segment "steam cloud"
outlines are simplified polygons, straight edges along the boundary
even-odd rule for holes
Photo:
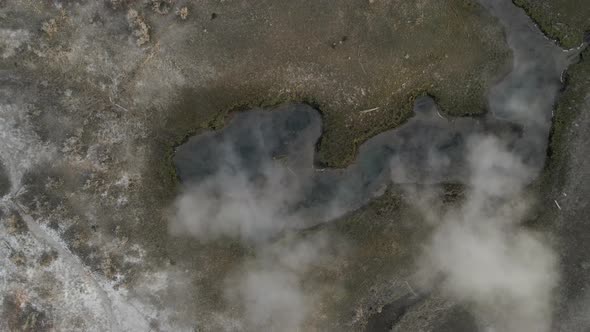
[[[236,304],[242,312],[245,319],[243,326],[246,330],[273,331],[291,331],[304,330],[305,322],[316,309],[315,306],[319,301],[318,297],[325,285],[311,281],[306,277],[306,273],[319,266],[325,267],[330,266],[332,258],[343,254],[346,249],[343,243],[332,235],[321,233],[307,237],[299,238],[288,236],[277,243],[261,249],[254,258],[248,261],[226,280],[226,290],[225,295],[228,302]]]
[[[468,199],[459,206],[442,213],[433,212],[430,205],[419,206],[428,221],[438,225],[418,262],[417,276],[423,288],[440,287],[452,298],[463,303],[474,303],[481,322],[504,331],[547,331],[550,324],[552,291],[557,281],[556,258],[541,236],[521,227],[520,223],[530,207],[530,199],[523,190],[538,174],[538,166],[527,164],[511,143],[494,136],[473,134],[466,139],[465,167],[469,176],[464,181],[469,190]],[[333,248],[342,244],[332,234],[314,238],[289,236],[289,230],[309,224],[310,212],[299,207],[307,192],[310,174],[301,175],[301,169],[283,164],[263,155],[253,168],[240,156],[235,146],[224,140],[220,165],[212,172],[186,187],[186,192],[177,199],[170,229],[177,234],[189,234],[202,241],[226,237],[236,238],[255,247],[257,252],[226,278],[226,300],[238,308],[242,314],[238,324],[245,330],[277,329],[296,330],[302,328],[317,302],[314,295],[323,285],[316,285],[315,293],[303,287],[303,280],[312,267],[325,265],[338,251]],[[394,179],[399,179],[399,172],[411,167],[402,158],[391,158],[388,169]],[[324,209],[332,211],[346,211],[336,195]],[[428,164],[439,164],[437,154],[429,154]],[[277,242],[273,240],[280,232],[287,236]],[[420,196],[427,197],[431,194],[422,192]],[[426,201],[416,199],[415,204]]]
[[[171,232],[178,234],[186,232],[202,240],[211,240],[224,236],[236,237],[249,241],[260,241],[283,230],[290,225],[297,225],[300,221],[299,216],[285,213],[297,195],[297,183],[290,180],[288,172],[285,168],[265,162],[258,177],[258,181],[250,179],[248,174],[223,167],[220,171],[196,186],[190,188],[176,202],[177,217],[171,222]]]
[[[575,55],[575,51],[568,54],[548,40],[536,29],[522,10],[516,9],[509,1],[479,0],[482,4],[506,26],[507,39],[514,53],[512,72],[489,92],[490,111],[498,117],[523,126],[523,136],[515,141],[504,141],[494,137],[473,136],[470,140],[466,159],[470,172],[466,183],[469,188],[465,201],[459,206],[439,214],[425,213],[425,217],[437,225],[430,242],[425,246],[423,255],[418,264],[417,276],[425,287],[440,287],[452,297],[464,304],[474,307],[481,326],[494,331],[550,331],[552,324],[552,298],[559,279],[557,258],[546,238],[521,225],[531,205],[531,200],[524,189],[539,175],[544,163],[553,106],[560,87],[560,75]]]
[[[344,242],[334,234],[319,232],[307,236],[299,234],[295,235],[290,231],[313,224],[315,219],[326,220],[327,214],[337,214],[338,197],[334,197],[317,211],[304,206],[308,190],[313,181],[314,170],[311,163],[314,141],[319,133],[319,118],[316,113],[309,111],[273,114],[252,112],[226,130],[232,131],[225,137],[211,137],[211,142],[196,142],[197,150],[189,149],[187,165],[188,169],[180,170],[189,181],[183,194],[178,197],[173,208],[174,214],[170,220],[170,232],[179,235],[190,235],[200,241],[205,242],[227,237],[238,240],[254,248],[254,255],[243,262],[224,278],[224,300],[236,311],[232,313],[225,312],[221,325],[229,318],[231,326],[225,326],[228,330],[263,331],[291,331],[302,330],[309,316],[313,313],[322,284],[310,282],[308,274],[313,268],[330,266],[333,257],[341,255],[345,248]],[[294,137],[289,138],[289,144],[279,144],[281,132],[274,132],[276,117],[289,116],[296,115],[285,122],[292,126],[292,120],[300,121],[311,114],[318,118],[309,126],[305,120]],[[207,148],[203,149],[203,143],[209,143],[215,152],[210,155]],[[277,154],[288,158],[274,158]],[[197,155],[198,161],[191,159]]]
[[[468,183],[470,188],[465,202],[441,215],[425,214],[437,227],[418,264],[419,268],[417,275],[424,287],[439,286],[453,298],[465,304],[474,304],[481,321],[499,331],[548,331],[551,323],[551,296],[558,279],[556,257],[541,235],[519,226],[530,205],[530,199],[522,192],[535,173],[516,155],[508,150],[501,141],[493,137],[474,137],[471,141],[468,159],[471,173]],[[431,220],[437,216],[441,219]]]
[[[527,163],[511,143],[490,135],[471,135],[465,141],[466,151],[461,172],[469,175],[464,181],[469,190],[466,201],[444,212],[433,212],[430,205],[419,205],[423,200],[415,201],[427,220],[437,226],[418,263],[417,277],[424,288],[440,287],[452,298],[460,302],[473,304],[480,321],[502,331],[548,331],[551,320],[551,295],[558,279],[555,256],[541,236],[521,227],[520,223],[531,205],[524,189],[538,175],[539,166]],[[203,242],[229,236],[255,246],[255,255],[226,277],[226,300],[242,312],[239,324],[244,330],[296,330],[302,328],[317,302],[312,291],[303,287],[303,280],[312,267],[324,265],[335,252],[333,246],[339,245],[333,235],[316,238],[289,237],[289,231],[310,224],[310,216],[338,215],[346,210],[338,194],[324,208],[330,212],[310,214],[308,209],[300,208],[309,187],[310,176],[296,167],[292,168],[268,157],[261,157],[253,169],[238,155],[234,146],[224,141],[222,162],[215,170],[197,182],[188,185],[184,194],[177,198],[170,226],[174,234],[189,234]],[[394,180],[412,166],[399,158],[392,158],[387,169]],[[428,164],[442,164],[435,159],[448,157],[429,154]],[[287,235],[287,240],[275,241],[279,234]],[[427,198],[430,193],[418,193]]]
[[[199,180],[189,183],[184,194],[177,198],[170,226],[173,233],[191,235],[203,242],[229,236],[256,247],[255,255],[226,277],[225,299],[240,311],[239,326],[245,330],[295,330],[303,328],[317,301],[314,295],[323,285],[315,285],[314,291],[303,287],[306,274],[314,267],[326,265],[330,258],[342,252],[334,249],[342,244],[330,233],[318,238],[289,237],[289,231],[312,224],[313,216],[336,216],[355,207],[342,203],[348,201],[348,195],[335,195],[318,214],[301,207],[314,176],[304,168],[291,166],[272,159],[262,139],[256,139],[257,161],[252,165],[239,152],[239,148],[230,141],[222,141],[213,170],[201,170]],[[503,331],[547,331],[550,324],[552,290],[557,282],[556,257],[540,236],[522,228],[520,224],[531,203],[523,189],[538,175],[539,167],[522,156],[513,141],[490,135],[478,135],[471,132],[466,139],[461,174],[468,174],[464,182],[470,189],[467,200],[457,207],[443,213],[436,212],[428,205],[418,206],[424,213],[426,219],[437,226],[418,263],[417,277],[423,288],[440,287],[452,298],[463,303],[473,303],[481,322]],[[412,159],[390,158],[386,168],[395,182],[411,165]],[[448,156],[429,152],[427,165],[438,164],[437,160]],[[336,192],[350,192],[358,182],[352,181]],[[273,240],[282,233],[288,237],[277,242]],[[383,179],[379,173],[374,173],[375,179]],[[427,198],[430,193],[418,193]],[[261,136],[254,130],[254,137]],[[415,204],[425,201],[418,199]]]

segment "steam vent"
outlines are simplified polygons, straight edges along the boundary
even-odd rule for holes
[[[233,331],[573,332],[590,330],[590,76],[590,3],[586,0],[271,0],[149,0],[53,1],[0,0],[0,331]]]

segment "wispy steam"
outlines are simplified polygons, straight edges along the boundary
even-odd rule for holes
[[[246,330],[285,331],[294,331],[301,330],[309,317],[316,309],[323,285],[312,282],[307,278],[303,283],[307,273],[318,266],[329,267],[334,256],[341,255],[344,248],[342,242],[330,235],[320,233],[312,236],[300,238],[290,236],[271,246],[261,249],[254,258],[248,261],[226,280],[226,288],[225,295],[228,302],[238,307],[244,317],[243,326]]]
[[[418,277],[426,287],[439,286],[453,298],[468,304],[474,304],[483,324],[487,324],[499,331],[549,331],[551,319],[551,295],[557,281],[556,257],[542,236],[519,226],[530,205],[528,197],[523,193],[524,186],[530,182],[533,173],[519,157],[509,151],[500,141],[492,137],[474,137],[470,143],[469,161],[471,173],[468,183],[470,188],[465,202],[439,216],[440,220],[429,220],[437,225],[431,240],[425,247],[424,255],[419,262]],[[432,214],[425,215],[433,219]]]
[[[211,240],[224,236],[238,237],[243,239],[256,241],[265,239],[276,234],[289,226],[297,226],[300,221],[299,216],[286,212],[296,196],[297,183],[291,180],[287,170],[271,163],[264,163],[256,180],[239,170],[222,167],[219,172],[197,185],[190,188],[176,201],[176,218],[172,219],[171,230],[173,234],[181,234],[186,232],[203,240]]]

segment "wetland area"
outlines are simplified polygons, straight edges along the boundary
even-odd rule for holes
[[[590,122],[590,6],[583,0],[451,0],[255,1],[191,0],[17,1],[0,1],[0,277],[0,331],[31,331],[578,331],[590,328],[589,225],[590,169],[587,144]]]

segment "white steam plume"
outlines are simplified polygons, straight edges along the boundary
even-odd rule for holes
[[[422,257],[419,261],[418,277],[424,287],[439,286],[453,298],[467,305],[473,305],[481,323],[499,331],[541,332],[550,330],[551,322],[551,296],[558,280],[556,256],[541,235],[526,229],[520,225],[531,203],[523,191],[535,173],[530,170],[517,155],[510,152],[498,139],[491,137],[474,137],[471,141],[468,160],[470,166],[469,191],[463,204],[442,213],[439,220],[430,220],[437,225],[430,242],[426,246]],[[435,214],[426,214],[430,219]]]

